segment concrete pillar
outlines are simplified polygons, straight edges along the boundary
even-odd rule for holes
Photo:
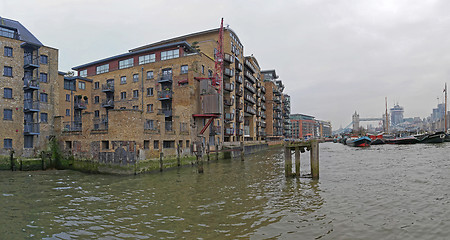
[[[319,179],[319,145],[317,141],[312,141],[311,144],[310,156],[311,166],[311,171],[312,179],[317,180]]]
[[[300,177],[300,149],[301,148],[297,147],[295,149],[295,166],[296,176],[299,177]]]

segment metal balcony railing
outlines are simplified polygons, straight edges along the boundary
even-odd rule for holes
[[[158,83],[169,82],[171,83],[172,81],[172,74],[159,74],[158,79]]]
[[[245,60],[245,64],[254,74],[256,71],[256,70],[252,63],[248,60]]]
[[[234,57],[232,55],[225,53],[224,56],[224,60],[230,63],[233,63],[234,61]]]
[[[236,79],[235,77],[236,80],[234,80],[238,83],[242,84],[243,83],[243,79],[242,75],[236,75]]]
[[[161,115],[165,115],[165,117],[169,117],[172,116],[172,109],[158,109],[158,114]]]
[[[102,107],[109,108],[114,108],[114,100],[112,99],[105,99],[107,100],[103,100],[102,103]]]
[[[225,121],[232,121],[234,118],[234,113],[225,113],[224,117]]]
[[[39,105],[39,101],[35,100],[27,99],[29,100],[24,100],[24,112],[36,112],[40,111]]]
[[[234,73],[233,69],[225,68],[224,71],[224,75],[228,76],[229,77],[233,77]]]
[[[250,92],[255,93],[256,93],[256,90],[253,86],[251,82],[250,84],[250,82],[246,80],[244,85],[246,89],[248,89]]]
[[[74,103],[74,108],[76,109],[80,109],[82,110],[87,108],[87,104],[85,100],[75,100]]]
[[[224,90],[229,91],[230,91],[230,92],[234,90],[234,84],[232,83],[225,83],[224,86]]]
[[[227,135],[233,135],[234,133],[234,128],[225,128],[224,130],[224,134]]]
[[[24,135],[36,135],[40,134],[40,127],[39,123],[25,122],[24,125]]]
[[[170,90],[165,90],[161,91],[158,91],[158,100],[167,100],[172,99],[172,94],[174,93]]]
[[[24,80],[24,90],[38,90],[39,88],[39,83],[38,79],[34,79],[31,77],[25,77]]]
[[[39,56],[33,57],[33,55],[31,54],[24,56],[24,68],[35,68],[39,67]]]
[[[242,72],[243,68],[243,65],[241,63],[237,62],[236,62],[235,66],[237,71]]]
[[[253,83],[257,82],[256,81],[256,79],[253,75],[253,74],[248,71],[245,71],[244,73],[245,77],[251,81]]]
[[[261,86],[261,90],[264,94],[266,91],[266,90],[265,86]]]
[[[108,83],[106,84],[102,84],[102,92],[114,92],[115,88],[114,90],[114,84]]]
[[[64,122],[63,124],[64,128],[63,131],[67,132],[76,131],[82,131],[82,122],[80,121],[72,121],[68,122]]]

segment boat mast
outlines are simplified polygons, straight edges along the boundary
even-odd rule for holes
[[[448,130],[447,123],[447,85],[445,82],[445,90],[444,88],[445,96],[445,110],[444,114],[445,118],[444,117],[445,123],[445,127],[444,132],[447,133],[447,128]]]
[[[386,110],[385,114],[386,122],[385,131],[386,129],[386,134],[389,134],[389,127],[388,116],[387,101],[387,97],[385,97],[385,102]]]

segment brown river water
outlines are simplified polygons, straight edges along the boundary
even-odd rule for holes
[[[246,157],[245,162],[238,159],[214,160],[204,165],[204,174],[198,174],[195,167],[185,167],[156,173],[133,176],[98,175],[65,170],[22,172],[0,171],[0,239],[450,239],[450,143],[437,144],[395,145],[372,146],[364,149],[354,148],[335,143],[322,143],[320,147],[320,180],[285,178],[283,149],[272,149]],[[301,154],[301,173],[309,173],[309,154]]]

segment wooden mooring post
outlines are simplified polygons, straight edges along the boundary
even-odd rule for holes
[[[319,179],[319,144],[317,140],[313,140],[306,142],[298,142],[286,143],[284,144],[285,164],[285,176],[288,177],[297,176],[295,177],[300,177],[300,153],[305,152],[305,148],[310,151],[311,173],[311,177],[315,180]],[[296,151],[295,152],[295,174],[292,173],[292,150]]]
[[[245,149],[244,142],[242,141],[240,142],[241,156],[241,161],[244,161]]]
[[[159,159],[160,170],[162,173],[163,169],[163,156],[164,156],[163,152],[160,152],[160,161]]]

